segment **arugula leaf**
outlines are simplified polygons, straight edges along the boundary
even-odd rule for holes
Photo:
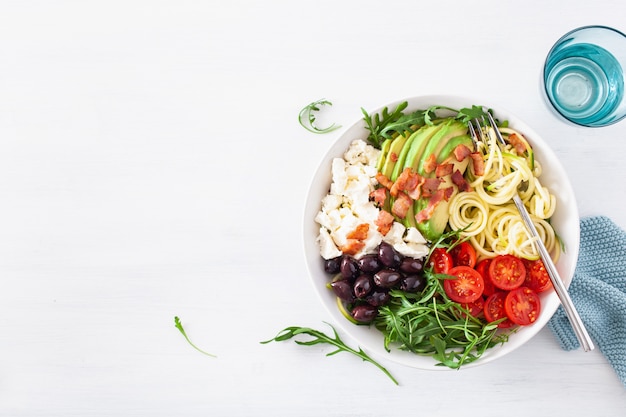
[[[389,371],[364,352],[360,347],[356,350],[346,345],[340,338],[337,332],[333,326],[325,322],[333,330],[333,337],[329,336],[322,332],[311,328],[295,326],[288,327],[279,332],[274,338],[260,343],[265,344],[274,341],[278,342],[288,340],[298,335],[305,334],[310,336],[314,339],[304,341],[295,339],[295,343],[302,345],[309,346],[326,343],[335,346],[337,349],[325,355],[330,356],[343,351],[353,354],[359,357],[364,361],[369,362],[377,367],[383,372],[397,385],[399,385],[398,381],[391,375]]]
[[[185,331],[179,318],[179,317],[175,316],[174,318],[175,326],[181,333],[185,338],[190,345],[197,350],[202,353],[208,356],[214,357],[215,358],[217,356],[202,350],[192,343]]]
[[[310,132],[318,134],[322,134],[331,132],[337,129],[341,128],[341,126],[334,123],[328,127],[322,128],[318,128],[315,124],[316,120],[315,113],[320,111],[322,106],[332,106],[332,102],[325,99],[320,99],[309,104],[302,109],[299,114],[298,119],[300,125]]]
[[[383,130],[391,123],[397,122],[404,115],[403,111],[407,108],[408,102],[405,101],[397,105],[397,107],[390,113],[388,108],[384,107],[381,113],[375,113],[374,115],[370,115],[365,109],[361,108],[361,110],[364,116],[364,120],[367,126],[365,127],[371,132],[367,139],[370,144],[377,148],[380,148],[382,141],[390,137],[392,132],[388,130],[383,133]]]

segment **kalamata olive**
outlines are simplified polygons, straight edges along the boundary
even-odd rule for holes
[[[401,256],[395,249],[392,245],[386,242],[381,242],[378,248],[378,257],[382,264],[388,267],[395,267],[399,266],[402,260]]]
[[[364,298],[372,291],[374,287],[374,283],[372,278],[368,275],[360,275],[355,281],[353,288],[353,291],[356,298]]]
[[[369,323],[377,316],[378,312],[378,308],[368,304],[363,305],[359,305],[353,308],[351,312],[351,316],[357,321],[361,323]]]
[[[399,269],[407,274],[417,274],[423,272],[423,262],[421,259],[417,259],[408,257],[403,259],[400,265]]]
[[[380,287],[385,288],[392,288],[400,283],[403,277],[401,273],[393,270],[385,269],[374,274],[373,279],[375,284]]]
[[[366,302],[371,305],[375,307],[383,306],[390,300],[390,296],[387,290],[381,289],[375,289],[370,295],[366,297]]]
[[[382,268],[381,262],[376,254],[368,254],[361,257],[358,261],[358,265],[361,272],[372,273],[376,272]]]
[[[353,287],[347,280],[344,279],[331,282],[330,285],[333,291],[337,297],[344,301],[349,303],[354,301],[355,299],[353,292]]]
[[[419,292],[423,291],[426,286],[426,279],[424,275],[420,274],[413,274],[415,275],[410,275],[403,278],[400,285],[400,289],[407,292]]]
[[[342,257],[341,256],[330,259],[324,261],[324,269],[326,273],[331,274],[336,274],[340,272],[340,268],[341,262]]]
[[[341,262],[340,266],[340,270],[341,274],[344,279],[352,280],[358,276],[359,272],[358,263],[353,257],[349,256],[343,256]]]

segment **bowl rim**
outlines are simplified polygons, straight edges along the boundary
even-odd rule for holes
[[[425,370],[452,370],[444,366],[436,366],[437,362],[430,356],[423,356],[396,349],[387,352],[383,346],[381,333],[368,326],[358,326],[345,319],[337,309],[333,295],[326,287],[327,275],[323,275],[322,259],[319,255],[319,247],[315,239],[319,226],[314,220],[315,215],[319,210],[323,194],[319,194],[322,188],[320,177],[330,177],[330,163],[334,157],[341,157],[353,139],[365,139],[367,135],[364,120],[360,118],[345,129],[326,152],[310,182],[303,214],[303,248],[310,282],[318,297],[341,331],[358,343],[360,347],[370,352],[377,357],[384,358],[409,367]],[[563,234],[557,229],[559,235],[565,236],[566,250],[557,263],[557,268],[566,286],[570,285],[577,261],[580,243],[579,214],[573,189],[564,169],[556,155],[545,140],[527,124],[502,106],[479,98],[443,94],[416,96],[396,100],[372,110],[370,114],[381,111],[386,107],[390,109],[405,101],[409,102],[405,112],[434,105],[443,105],[458,109],[481,104],[485,107],[493,110],[496,117],[509,121],[511,126],[522,133],[532,145],[538,160],[544,168],[541,178],[548,177],[551,186],[557,178],[558,192],[549,187],[551,192],[557,196],[557,210],[554,215],[567,213],[567,217],[559,220],[563,227],[567,227]],[[486,351],[480,359],[462,366],[461,369],[471,368],[489,363],[514,351],[526,343],[544,327],[560,305],[558,298],[553,290],[546,294],[540,294],[542,301],[542,312],[537,322],[530,326],[525,326],[512,334],[509,341]],[[330,179],[325,185],[326,193],[330,184]],[[317,259],[313,259],[312,253],[317,253]],[[355,137],[362,128],[361,136]],[[320,270],[325,279],[320,279]]]

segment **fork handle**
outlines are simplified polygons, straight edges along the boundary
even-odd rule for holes
[[[576,336],[584,351],[588,352],[594,349],[594,345],[574,305],[564,284],[559,275],[555,265],[550,255],[543,242],[539,236],[537,230],[528,213],[520,197],[516,194],[513,198],[514,203],[520,213],[526,227],[535,241],[536,246],[539,252],[552,283],[556,293],[560,300]]]

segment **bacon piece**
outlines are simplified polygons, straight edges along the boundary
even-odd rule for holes
[[[397,154],[393,152],[392,151],[389,155],[390,160],[394,162],[397,162],[398,158],[398,154]]]
[[[414,188],[410,190],[406,190],[407,194],[414,200],[415,200],[419,199],[422,195],[422,187],[426,180],[425,178],[420,175],[416,173],[415,172],[416,183]]]
[[[473,166],[473,170],[475,175],[478,176],[484,175],[484,162],[483,157],[479,152],[475,152],[470,154],[471,159],[472,157]]]
[[[415,215],[415,218],[418,223],[428,220],[431,218],[434,211],[439,203],[444,200],[447,201],[451,196],[454,190],[453,187],[448,187],[446,188],[437,190],[430,198],[427,204],[427,206]]]
[[[435,171],[435,176],[439,178],[452,174],[454,166],[452,163],[443,163],[438,165]]]
[[[459,170],[455,170],[455,172],[451,175],[451,179],[454,184],[458,186],[459,190],[459,191],[466,192],[471,190],[471,188],[469,184],[465,179],[463,175]]]
[[[423,183],[421,187],[422,189],[422,197],[429,197],[433,195],[437,190],[442,181],[440,178],[426,178]]]
[[[399,192],[392,206],[391,212],[396,216],[404,220],[409,209],[413,203],[413,201],[405,192]]]
[[[517,134],[513,133],[508,137],[508,142],[514,147],[518,155],[522,154],[527,150],[526,145],[522,139],[517,135]]]
[[[406,167],[398,177],[394,183],[390,190],[390,194],[395,197],[397,196],[398,192],[403,191],[409,192],[414,190],[420,183],[421,176],[418,174],[413,172],[410,167]]]
[[[375,222],[378,230],[381,234],[386,235],[391,228],[395,219],[393,215],[385,210],[381,210]]]
[[[462,161],[472,153],[471,149],[466,146],[462,144],[461,144],[454,148],[453,153],[457,161],[461,162]]]
[[[358,253],[365,245],[365,242],[355,239],[348,239],[346,244],[340,247],[339,249],[345,254],[350,255],[354,255]]]
[[[387,198],[387,189],[383,187],[381,187],[376,189],[370,193],[370,199],[371,197],[374,201],[376,203],[380,206],[384,205]]]
[[[393,186],[393,182],[383,174],[379,172],[378,174],[377,172],[376,177],[375,177],[379,184],[388,189],[389,189]]]
[[[347,239],[350,239],[363,240],[367,239],[369,230],[369,224],[367,223],[364,223],[357,225],[357,227],[351,232],[346,235]]]
[[[437,165],[436,156],[435,154],[431,154],[424,162],[423,168],[425,173],[429,173],[433,172],[436,168]]]

